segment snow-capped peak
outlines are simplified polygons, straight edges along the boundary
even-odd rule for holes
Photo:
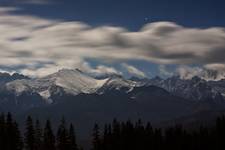
[[[134,87],[139,86],[139,82],[134,81],[125,79],[121,76],[113,76],[109,78],[108,78],[106,82],[104,84],[99,90],[98,92],[101,93],[103,93],[107,90],[120,90],[122,89],[128,92],[132,90],[133,90]]]
[[[61,87],[67,90],[67,92],[75,94],[82,93],[93,93],[107,81],[107,79],[102,80],[98,80],[91,77],[85,74],[81,71],[77,69],[75,70],[63,69],[58,72],[46,77],[47,78],[54,80],[56,85]]]
[[[69,94],[76,95],[82,93],[87,93],[87,94],[96,92],[99,88],[103,86],[108,79],[109,78],[103,79],[96,79],[92,77],[89,76],[81,71],[77,69],[71,70],[73,69],[62,69],[55,73],[42,78],[34,79],[15,80],[15,81],[7,83],[5,87],[9,90],[13,90],[17,95],[23,92],[30,91],[39,93],[44,99],[49,99],[51,96],[51,92],[52,90],[57,91],[56,88],[61,88],[65,92]]]
[[[209,82],[205,80],[195,77],[191,79],[187,80],[182,79],[178,76],[174,76],[167,79],[163,79],[158,77],[151,79],[140,79],[132,78],[128,80],[118,75],[114,75],[108,76],[104,78],[97,78],[93,77],[87,73],[85,73],[78,69],[62,69],[57,72],[42,78],[30,79],[24,79],[16,80],[8,82],[3,86],[9,91],[17,96],[19,96],[24,93],[28,94],[33,93],[37,95],[46,101],[46,103],[52,103],[58,100],[54,99],[61,96],[65,94],[72,95],[77,95],[82,93],[89,94],[95,93],[98,94],[103,94],[109,92],[120,91],[129,93],[136,87],[146,86],[150,86],[152,85],[160,87],[177,96],[191,100],[196,100],[200,101],[208,99],[217,100],[223,100],[223,96],[225,98],[224,81],[213,82]]]

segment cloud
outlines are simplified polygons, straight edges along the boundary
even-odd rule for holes
[[[121,27],[105,26],[93,27],[85,23],[75,21],[67,22],[60,20],[50,20],[27,15],[17,15],[10,13],[14,8],[10,8],[0,7],[0,65],[3,68],[14,68],[21,72],[32,75],[39,74],[37,75],[47,74],[59,68],[74,68],[79,67],[86,62],[85,59],[97,59],[101,62],[109,62],[120,63],[129,60],[138,60],[147,61],[162,65],[171,64],[185,65],[196,64],[204,66],[212,64],[225,64],[225,28],[214,27],[205,29],[184,27],[172,22],[159,22],[147,24],[138,31],[134,32],[130,31],[125,28]],[[98,70],[108,70],[103,67],[99,66]]]
[[[225,64],[210,64],[203,66],[207,69],[217,71],[224,71],[225,73]]]
[[[129,74],[133,76],[142,78],[146,78],[146,74],[137,68],[133,66],[129,65],[125,63],[124,64],[123,62],[122,67],[126,69]]]
[[[117,70],[113,67],[109,67],[104,65],[99,65],[94,68],[92,67],[91,66],[88,62],[84,62],[79,68],[84,72],[85,72],[96,77],[99,77],[109,75],[122,75],[122,72],[121,72]]]
[[[20,2],[31,4],[47,4],[51,1],[47,0],[20,0]]]
[[[205,73],[203,68],[197,67],[181,66],[179,67],[178,67],[176,71],[180,76],[182,79],[190,79],[196,76],[198,76],[202,77],[204,74]]]
[[[224,79],[225,75],[225,65],[223,64],[212,64],[202,67],[197,67],[181,66],[176,69],[177,74],[183,79],[190,79],[196,76],[197,76],[208,81],[211,80],[219,80]]]
[[[165,65],[159,65],[159,73],[160,75],[168,77],[169,76],[173,76],[174,74],[174,73],[168,70],[167,69]]]
[[[8,4],[8,3],[11,4],[31,4],[38,5],[49,4],[53,2],[55,0],[1,0],[1,2]]]

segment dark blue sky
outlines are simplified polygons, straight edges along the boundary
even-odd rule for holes
[[[104,25],[105,24],[109,25],[122,26],[126,27],[132,30],[137,30],[144,24],[148,22],[165,21],[171,21],[185,26],[198,27],[204,28],[214,26],[225,26],[225,0],[51,0],[53,4],[43,5],[21,4],[15,2],[15,0],[7,0],[7,2],[1,4],[10,5],[17,5],[25,9],[19,13],[27,13],[49,18],[71,20],[79,20],[85,22],[94,26]]]

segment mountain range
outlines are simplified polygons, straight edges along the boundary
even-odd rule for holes
[[[9,111],[14,112],[20,119],[25,115],[30,114],[39,118],[46,118],[51,117],[53,121],[63,116],[70,120],[78,126],[81,135],[87,135],[94,122],[104,123],[109,122],[114,118],[123,119],[136,119],[140,118],[157,123],[164,121],[171,120],[187,116],[192,116],[200,112],[220,112],[225,110],[225,80],[213,81],[207,81],[198,77],[194,77],[188,80],[182,79],[178,76],[175,76],[165,79],[158,77],[150,79],[145,78],[141,79],[134,77],[127,79],[119,75],[108,75],[101,78],[97,78],[85,73],[78,69],[63,69],[55,73],[41,78],[31,78],[18,74],[11,75],[6,73],[0,73],[0,111],[4,112]]]

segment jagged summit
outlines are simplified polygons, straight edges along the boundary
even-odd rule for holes
[[[92,93],[94,92],[106,82],[106,79],[102,80],[98,80],[91,77],[77,69],[71,70],[73,69],[62,69],[57,72],[42,78],[32,79],[16,80],[12,82],[7,83],[6,86],[7,89],[15,91],[18,94],[20,94],[27,91],[34,91],[38,93],[47,100],[51,95],[57,91],[57,93],[62,92],[62,91],[71,94],[76,95],[80,93]]]
[[[19,74],[10,75],[6,73],[0,74],[0,82],[3,85],[1,90],[3,89],[5,93],[13,93],[16,97],[20,96],[24,94],[28,94],[32,93],[40,96],[44,100],[48,103],[53,103],[55,97],[67,95],[71,95],[75,96],[81,94],[103,94],[109,91],[121,91],[127,93],[138,87],[146,88],[149,86],[155,86],[164,89],[172,94],[189,100],[196,101],[202,101],[206,100],[215,101],[222,101],[225,97],[225,85],[223,80],[219,81],[207,81],[202,79],[198,77],[194,77],[191,79],[182,79],[178,76],[174,76],[164,79],[158,76],[154,78],[150,79],[145,78],[145,79],[134,78],[127,79],[119,75],[108,75],[104,77],[100,78],[93,77],[93,76],[78,69],[62,69],[47,76],[40,78],[33,78],[31,79]]]
[[[154,85],[163,88],[172,93],[175,95],[191,100],[195,101],[210,100],[219,100],[223,99],[220,92],[213,87],[215,86],[211,86],[209,82],[196,76],[191,79],[183,79],[178,76],[173,76],[164,80],[159,80],[153,79],[149,80],[148,85]]]
[[[107,76],[107,78],[99,79],[97,79],[93,77],[86,73],[85,73],[78,69],[62,69],[57,72],[41,78],[31,79],[16,80],[11,82],[6,83],[6,89],[10,91],[12,91],[16,93],[16,95],[20,95],[25,92],[33,92],[37,93],[46,100],[47,100],[48,103],[52,103],[51,97],[55,95],[62,95],[65,93],[72,95],[77,95],[82,93],[86,94],[97,93],[100,91],[102,92],[106,90],[107,89],[115,89],[119,90],[123,88],[127,88],[129,90],[136,86],[136,82],[124,79],[122,76],[117,75]]]
[[[5,73],[2,73],[0,71],[0,85],[2,85],[6,83],[11,81],[24,79],[28,79],[30,78],[21,74],[15,73],[11,74],[3,72]]]

